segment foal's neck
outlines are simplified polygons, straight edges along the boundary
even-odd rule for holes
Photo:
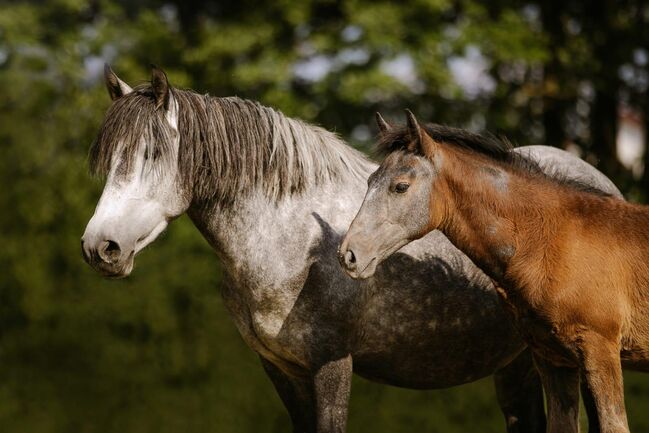
[[[444,149],[445,155],[441,172],[444,182],[439,182],[442,194],[447,197],[444,221],[440,228],[450,240],[492,278],[501,284],[506,284],[512,277],[510,269],[516,256],[524,255],[529,258],[529,253],[543,257],[544,250],[556,235],[556,226],[552,224],[554,210],[560,208],[561,194],[557,195],[551,185],[533,184],[534,180],[516,169],[482,155],[476,155],[460,149]],[[534,245],[538,250],[530,250],[529,245]]]

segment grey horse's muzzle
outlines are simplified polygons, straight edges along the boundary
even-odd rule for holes
[[[127,276],[132,271],[134,251],[132,250],[124,252],[117,241],[102,238],[86,234],[85,233],[81,240],[81,247],[84,259],[87,263],[102,275],[111,278],[122,278]]]

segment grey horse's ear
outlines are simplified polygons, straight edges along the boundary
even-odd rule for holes
[[[385,120],[379,112],[376,112],[375,115],[376,122],[378,127],[381,134],[385,134],[391,130],[391,127]]]
[[[107,63],[104,66],[104,74],[105,82],[108,92],[110,96],[113,101],[131,92],[132,88],[118,77],[112,70]]]
[[[167,77],[164,71],[151,63],[152,73],[151,84],[154,94],[156,102],[156,108],[164,107],[165,111],[169,108],[170,92],[170,88]]]
[[[414,114],[409,109],[405,109],[407,120],[407,128],[411,140],[408,146],[408,151],[419,153],[430,158],[433,154],[437,144],[420,125]]]

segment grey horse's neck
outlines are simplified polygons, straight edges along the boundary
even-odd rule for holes
[[[303,290],[314,263],[318,262],[318,269],[325,269],[330,283],[317,290],[336,284],[340,292],[335,297],[338,301],[353,294],[353,281],[343,276],[335,257],[335,251],[342,235],[349,225],[365,193],[367,177],[377,166],[335,136],[319,128],[300,123],[301,134],[283,134],[292,140],[284,145],[301,148],[299,154],[319,167],[311,167],[311,172],[327,172],[327,176],[305,182],[302,188],[278,198],[268,194],[262,183],[237,195],[232,202],[214,202],[209,206],[193,206],[187,213],[219,256],[225,276],[221,289],[224,302],[244,340],[263,357],[287,369],[291,365],[304,365],[308,356],[304,353],[305,347],[288,344],[280,336]],[[305,168],[305,159],[292,165],[298,170]],[[248,142],[242,146],[256,146],[260,143]]]
[[[286,279],[298,274],[308,267],[308,252],[310,247],[327,235],[324,228],[341,233],[347,228],[365,191],[367,177],[377,167],[362,154],[349,146],[333,133],[288,117],[270,108],[236,98],[211,98],[219,105],[214,123],[218,129],[219,142],[207,143],[207,146],[226,147],[214,152],[227,154],[229,162],[216,158],[217,162],[239,165],[235,158],[247,158],[256,154],[256,161],[246,161],[247,170],[210,170],[211,173],[221,173],[234,178],[211,182],[215,188],[239,188],[236,194],[214,194],[214,196],[232,196],[230,201],[214,200],[208,205],[197,203],[189,210],[189,215],[220,257],[230,277],[247,280],[246,285],[266,287],[283,284]],[[275,258],[272,265],[267,262],[269,257]],[[288,192],[284,194],[274,193],[279,190]],[[233,177],[250,177],[243,180]],[[244,151],[228,148],[233,146]]]

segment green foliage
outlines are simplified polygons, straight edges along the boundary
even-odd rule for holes
[[[140,257],[132,277],[125,281],[102,281],[82,260],[78,242],[103,186],[87,174],[86,153],[110,102],[100,77],[105,60],[131,85],[147,78],[150,61],[165,68],[173,84],[213,94],[246,96],[336,131],[355,144],[367,148],[375,127],[365,128],[378,108],[397,121],[404,106],[414,109],[422,118],[479,129],[485,126],[523,143],[541,143],[553,130],[546,120],[548,96],[576,104],[579,85],[607,66],[598,56],[599,27],[580,10],[579,2],[565,1],[561,22],[576,21],[572,33],[549,32],[542,17],[544,3],[414,0],[403,2],[356,0],[337,2],[324,0],[256,2],[248,0],[218,3],[190,1],[59,0],[47,2],[3,2],[0,9],[0,246],[0,432],[287,432],[289,419],[253,353],[242,343],[219,298],[220,270],[217,258],[186,217],[179,220]],[[349,432],[504,431],[489,379],[451,390],[425,392],[390,388],[356,378],[351,404]],[[611,27],[624,42],[615,62],[628,62],[632,50],[647,46],[646,33],[634,32],[635,18],[649,15],[631,2],[611,16]],[[450,63],[476,50],[486,59],[485,73],[493,78],[493,90],[470,92],[456,81]],[[649,419],[641,409],[646,403],[649,378],[629,374],[626,384],[631,425],[640,431],[649,429]],[[645,103],[629,86],[610,79],[602,82],[627,92],[629,104]],[[592,157],[610,158],[587,141],[578,142]],[[635,196],[644,197],[637,184],[624,184]],[[566,127],[563,136],[576,136]]]

